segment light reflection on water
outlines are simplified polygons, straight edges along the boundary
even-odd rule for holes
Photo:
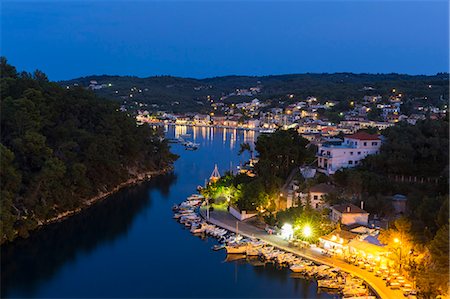
[[[333,298],[327,294],[317,294],[317,282],[292,277],[288,269],[279,270],[270,265],[263,266],[243,261],[225,262],[225,253],[212,251],[211,247],[216,241],[212,239],[203,240],[194,236],[173,219],[172,206],[182,201],[209,177],[216,163],[221,173],[249,158],[248,152],[238,156],[239,145],[243,142],[255,142],[256,132],[228,129],[217,129],[204,127],[168,126],[167,133],[168,138],[177,138],[183,134],[191,134],[190,139],[202,144],[197,151],[186,151],[181,144],[172,144],[172,151],[181,157],[176,161],[174,174],[160,177],[144,184],[126,189],[72,218],[39,231],[26,240],[22,240],[1,248],[1,297],[33,297],[37,298],[66,297],[141,297],[204,298],[208,297],[249,298]]]
[[[215,138],[221,139],[223,144],[229,143],[229,149],[233,150],[242,143],[248,143],[252,145],[256,142],[257,132],[249,130],[241,130],[233,128],[218,128],[202,126],[196,126],[180,125],[172,126],[166,125],[166,131],[170,127],[174,127],[175,131],[174,138],[177,139],[182,138],[189,141],[198,142],[199,139],[203,145],[209,144],[213,143]]]

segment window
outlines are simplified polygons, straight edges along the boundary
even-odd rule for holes
[[[355,160],[355,164],[358,164],[358,162],[359,161]]]
[[[378,142],[372,142],[372,146],[377,146],[378,144]]]
[[[363,145],[366,146],[367,146],[367,142],[364,142]]]
[[[315,208],[318,209],[319,208],[319,204],[317,203],[316,202]]]
[[[350,155],[353,155],[353,152],[350,152]]]
[[[318,195],[314,195],[313,198],[314,200],[318,200]]]
[[[361,155],[361,152],[356,153],[359,155]]]
[[[350,159],[348,162],[349,165],[352,165],[353,163],[352,159],[351,161]]]

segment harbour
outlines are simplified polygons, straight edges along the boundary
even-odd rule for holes
[[[213,251],[225,250],[227,254],[227,260],[242,260],[252,263],[248,260],[259,261],[264,265],[268,263],[275,265],[277,269],[288,268],[294,273],[290,277],[308,279],[313,279],[317,281],[319,291],[323,291],[331,294],[336,294],[343,295],[343,298],[378,298],[372,293],[373,289],[364,280],[357,276],[346,272],[342,269],[331,264],[329,265],[320,258],[312,258],[305,255],[291,247],[282,246],[278,240],[270,240],[261,235],[256,238],[255,234],[251,234],[239,231],[237,220],[235,228],[210,216],[207,212],[209,208],[204,197],[197,194],[191,194],[186,200],[172,208],[174,212],[174,218],[178,220],[181,224],[188,228],[193,235],[200,236],[207,236],[218,239],[219,244],[212,246]]]
[[[221,172],[233,168],[249,158],[246,154],[238,156],[239,143],[254,141],[257,136],[253,132],[227,129],[173,127],[169,125],[166,137],[173,138],[181,132],[190,134],[200,146],[198,150],[188,151],[180,144],[172,144],[172,151],[182,157],[174,163],[174,173],[157,177],[133,187],[126,188],[72,217],[39,230],[26,239],[2,247],[2,298],[83,297],[187,297],[194,298],[205,297],[339,298],[340,296],[317,291],[317,282],[313,279],[292,276],[292,272],[287,268],[278,269],[273,263],[262,264],[258,259],[237,257],[227,258],[225,250],[214,251],[210,249],[218,242],[211,238],[196,238],[173,219],[172,206],[179,203],[190,195],[202,181],[210,175],[215,162]],[[199,282],[195,282],[189,277],[196,277]]]

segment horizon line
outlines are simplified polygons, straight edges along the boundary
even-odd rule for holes
[[[360,72],[343,71],[339,72],[313,72],[291,73],[283,73],[275,74],[257,75],[237,74],[217,75],[202,77],[176,76],[178,75],[163,74],[146,76],[130,75],[122,75],[114,74],[116,75],[106,74],[95,74],[76,77],[70,79],[66,79],[54,80],[56,82],[68,81],[85,78],[94,77],[100,77],[104,76],[109,77],[129,77],[143,79],[162,77],[168,77],[185,79],[202,80],[212,79],[216,78],[233,77],[271,77],[282,76],[305,75],[330,75],[341,74],[364,75],[399,75],[415,77],[418,76],[423,76],[427,77],[436,76],[443,74],[449,75],[450,73],[449,71],[443,71],[437,72],[433,74],[411,74],[407,73],[387,72]]]

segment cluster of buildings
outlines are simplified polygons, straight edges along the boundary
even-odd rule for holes
[[[384,100],[381,96],[365,96],[359,101],[350,101],[348,109],[343,111],[341,105],[335,101],[320,101],[314,97],[309,97],[304,101],[299,101],[289,104],[279,101],[274,104],[273,100],[261,101],[253,96],[262,91],[260,86],[247,89],[239,89],[217,101],[208,96],[206,101],[210,104],[209,113],[189,113],[173,114],[162,111],[144,110],[138,110],[139,122],[153,122],[157,121],[184,125],[211,126],[222,126],[236,128],[260,130],[260,129],[295,128],[308,140],[313,141],[320,137],[330,137],[345,134],[351,134],[361,129],[372,128],[383,130],[401,121],[405,121],[412,124],[427,117],[436,118],[443,117],[447,111],[447,107],[422,106],[418,104],[413,107],[413,112],[407,115],[402,113],[402,107],[403,101],[402,94],[398,93]],[[223,100],[235,95],[246,96],[250,99],[239,103],[226,104]],[[292,94],[286,98],[295,98]],[[330,114],[335,116],[330,120]]]

